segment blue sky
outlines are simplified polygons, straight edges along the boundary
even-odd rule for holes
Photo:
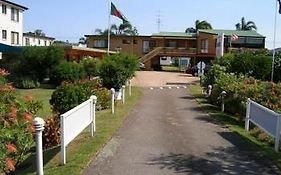
[[[266,43],[267,47],[272,48],[273,44],[273,32],[275,8],[275,4],[276,0],[198,0],[194,1],[188,0],[123,0],[113,0],[113,2],[123,13],[134,26],[136,26],[140,34],[149,34],[158,32],[157,21],[157,17],[159,13],[161,17],[161,31],[174,31],[183,32],[187,27],[194,26],[195,19],[206,20],[212,24],[213,28],[220,29],[235,29],[234,25],[241,20],[242,15],[247,19],[255,22],[258,28],[258,32],[267,37]],[[28,7],[30,9],[25,12],[24,21],[24,31],[33,31],[36,29],[42,29],[48,35],[56,38],[60,40],[67,40],[75,42],[82,36],[86,34],[93,34],[96,28],[107,29],[108,17],[108,0],[50,0],[46,1],[34,0],[14,0],[12,1]],[[276,45],[281,47],[281,14],[278,14],[277,36]],[[119,24],[121,21],[114,17],[112,17],[111,23]]]

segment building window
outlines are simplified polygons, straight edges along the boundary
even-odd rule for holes
[[[47,41],[45,40],[44,42],[44,46],[47,46]]]
[[[2,30],[2,40],[6,40],[7,38],[7,30]]]
[[[122,42],[124,44],[131,44],[131,40],[125,39],[123,39]]]
[[[94,43],[94,48],[107,48],[108,46],[107,40],[95,40]]]
[[[207,39],[203,39],[202,41],[201,39],[201,53],[208,53],[208,40]]]
[[[42,40],[38,39],[38,45],[41,45],[41,41]]]
[[[30,46],[30,39],[29,38],[25,38],[25,44],[26,46]]]
[[[14,44],[19,45],[19,33],[17,32],[11,32],[11,44]]]
[[[7,6],[3,4],[2,5],[2,14],[7,14]]]
[[[11,20],[14,21],[19,22],[19,9],[11,8]]]
[[[137,40],[133,40],[133,44],[138,44]]]

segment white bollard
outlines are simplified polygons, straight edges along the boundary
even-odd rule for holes
[[[125,104],[125,88],[126,88],[124,84],[122,87],[122,103]]]
[[[213,86],[212,88],[212,85],[208,85],[208,94],[207,92],[208,97],[211,96]]]
[[[111,88],[111,113],[114,114],[115,112],[115,89],[113,88]]]
[[[91,113],[93,121],[91,124],[91,135],[93,138],[94,132],[96,132],[96,109],[97,97],[95,96],[91,96],[90,99],[92,100],[92,104]]]
[[[221,112],[224,112],[225,110],[225,103],[224,99],[226,95],[226,91],[223,91],[221,94],[222,101],[221,108]]]
[[[133,95],[132,94],[132,82],[133,81],[129,80],[129,96]]]
[[[43,156],[42,139],[42,133],[44,129],[44,125],[45,123],[43,119],[38,117],[37,117],[33,120],[33,124],[35,128],[36,134],[36,164],[37,168],[36,173],[38,175],[42,175],[44,174],[43,169]]]

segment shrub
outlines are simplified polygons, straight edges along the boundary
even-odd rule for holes
[[[30,98],[27,98],[23,101],[19,101],[15,99],[15,94],[14,89],[11,85],[7,84],[1,84],[0,87],[0,150],[0,173],[2,172],[7,174],[11,173],[16,170],[17,165],[27,158],[30,148],[34,145],[34,141],[32,133],[34,130],[32,123],[33,117],[42,106],[39,102],[35,101]]]
[[[64,62],[60,64],[59,64],[54,70],[51,75],[51,82],[56,84],[59,85],[64,81],[68,81],[72,82],[76,80],[79,80],[85,78],[86,75],[84,70],[82,66],[80,64],[73,62]]]
[[[63,60],[64,56],[64,52],[62,48],[52,46],[48,47],[39,47],[33,46],[35,47],[26,47],[22,53],[20,57],[20,61],[16,68],[15,72],[11,72],[14,74],[24,76],[32,76],[32,80],[33,79],[34,75],[36,80],[42,81],[44,78],[49,76],[50,72]]]
[[[96,81],[77,81],[79,82],[69,83],[65,83],[60,86],[56,89],[52,95],[50,102],[53,108],[54,112],[57,112],[58,114],[62,114],[82,103],[90,98],[90,96],[95,95],[98,97],[97,110],[108,108],[110,101],[110,94],[108,90],[104,88],[101,88],[98,82]]]
[[[100,78],[101,76],[103,86],[109,89],[111,88],[115,88],[117,90],[121,89],[122,85],[124,85],[128,79],[129,79],[133,77],[135,72],[138,68],[138,62],[137,57],[130,55],[124,55],[121,54],[117,55],[113,55],[107,56],[102,60],[100,68]]]
[[[91,58],[87,58],[83,59],[82,63],[85,71],[88,77],[95,77],[99,75],[100,60],[99,59]]]
[[[276,56],[274,62],[274,81],[276,82],[280,82],[281,80],[281,72],[280,74],[281,70],[281,53],[280,53],[276,54]]]
[[[59,119],[61,119],[57,116],[52,116],[54,117],[48,118],[45,122],[45,124],[43,134],[43,144],[44,148],[50,148],[54,146],[57,146],[60,142],[60,132]]]
[[[21,89],[32,89],[37,88],[41,85],[40,84],[38,81],[34,80],[29,77],[18,77],[20,78],[16,78],[14,81],[14,86]]]

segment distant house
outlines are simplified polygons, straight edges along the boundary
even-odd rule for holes
[[[29,33],[23,33],[23,46],[48,46],[52,45],[55,40],[55,38],[46,36],[44,35],[38,35],[32,32],[27,32]]]
[[[0,0],[0,43],[8,45],[17,46],[22,46],[23,28],[23,12],[28,9],[28,8],[10,1],[4,0]]]
[[[142,63],[144,63],[146,68],[149,69],[160,66],[160,59],[164,57],[181,58],[188,58],[192,66],[201,61],[209,62],[216,58],[216,43],[219,34],[224,33],[225,36],[224,41],[224,52],[226,52],[244,49],[263,49],[265,46],[265,37],[254,31],[219,30],[198,30],[197,33],[169,32],[162,32],[145,36],[133,36],[119,35],[111,36],[110,50],[125,53],[131,53],[137,55]],[[87,39],[87,47],[93,48],[106,49],[107,47],[107,36],[99,35],[84,35]],[[238,37],[235,41],[231,41],[231,36],[234,35]]]

